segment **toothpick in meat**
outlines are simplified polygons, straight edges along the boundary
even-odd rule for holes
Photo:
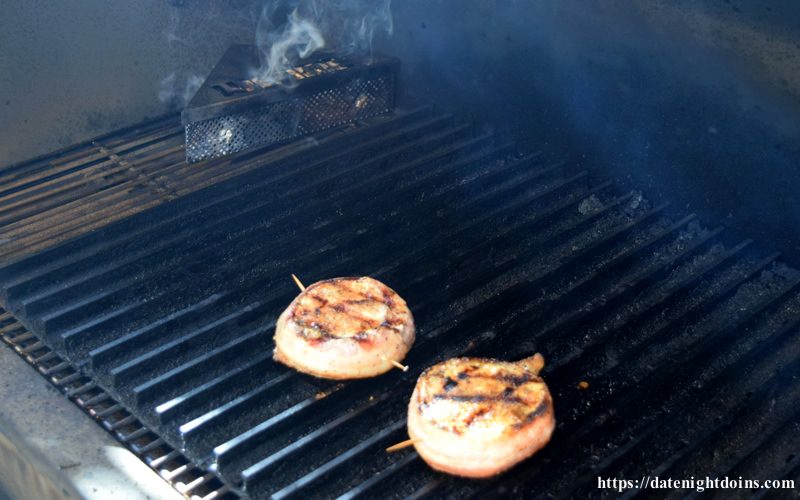
[[[406,440],[391,446],[384,451],[391,453],[412,446],[416,443],[422,441],[419,439],[408,439]]]
[[[299,279],[295,274],[291,274],[292,277],[294,281],[301,291],[302,292],[303,292],[307,289],[305,287]]]

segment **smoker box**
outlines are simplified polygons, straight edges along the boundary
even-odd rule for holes
[[[290,83],[282,85],[270,84],[251,78],[252,71],[260,65],[257,48],[252,45],[233,45],[228,50],[182,113],[182,123],[185,128],[187,161],[191,163],[224,156],[241,151],[275,144],[358,120],[386,113],[394,108],[396,75],[399,63],[396,59],[380,55],[368,57],[341,57],[329,52],[317,53],[301,62],[297,67],[288,69]]]

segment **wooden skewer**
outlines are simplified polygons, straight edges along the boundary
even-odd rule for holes
[[[299,287],[302,292],[303,292],[307,289],[306,288],[295,274],[291,274],[292,277],[297,286]]]
[[[392,365],[401,370],[406,373],[409,369],[409,365],[404,365],[395,360],[390,359],[385,356],[381,356],[385,361],[389,361]]]
[[[391,453],[411,446],[418,442],[423,441],[420,439],[409,439],[391,446],[384,451]]]

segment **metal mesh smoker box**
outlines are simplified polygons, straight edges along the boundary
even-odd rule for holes
[[[289,83],[280,85],[269,84],[251,77],[253,70],[260,65],[256,47],[251,45],[234,45],[228,50],[182,113],[182,123],[185,128],[187,161],[191,163],[224,156],[257,147],[267,146],[391,111],[394,107],[396,75],[399,64],[396,59],[384,56],[372,56],[368,58],[340,57],[330,53],[319,53],[302,61],[301,65],[287,70]]]

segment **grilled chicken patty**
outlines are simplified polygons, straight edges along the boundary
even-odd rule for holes
[[[421,374],[412,395],[408,411],[408,431],[420,456],[435,469],[452,474],[469,477],[488,477],[502,472],[545,446],[554,430],[555,422],[552,399],[546,384],[537,374],[545,364],[542,355],[536,355],[518,362],[505,362],[492,359],[470,358],[454,358],[433,366]]]
[[[404,358],[415,339],[414,321],[405,301],[393,290],[377,280],[367,277],[322,280],[307,287],[280,316],[276,325],[274,359],[300,371],[319,377],[337,379],[364,378],[384,373],[393,367],[392,360],[399,362]]]

